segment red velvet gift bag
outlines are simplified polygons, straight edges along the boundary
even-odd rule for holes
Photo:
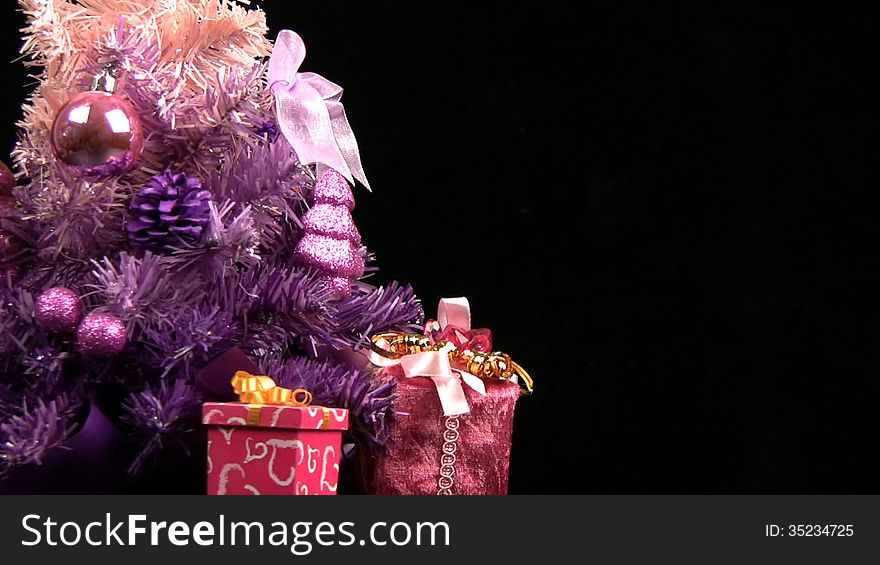
[[[338,483],[342,431],[348,428],[348,410],[311,406],[303,407],[233,403],[206,403],[203,407],[203,422],[208,428],[208,495],[335,495]]]
[[[464,389],[471,412],[456,416],[444,416],[435,386],[430,379],[404,378],[398,366],[384,369],[384,376],[397,379],[397,397],[395,401],[395,419],[391,427],[391,437],[385,453],[362,452],[359,463],[365,488],[370,494],[389,495],[430,495],[445,494],[468,495],[507,495],[510,451],[515,404],[520,395],[520,385],[507,381],[485,381],[486,395],[482,396],[468,387]]]
[[[470,306],[465,298],[441,300],[437,321],[429,321],[424,336],[385,334],[374,336],[374,348],[367,354],[374,365],[384,367],[379,373],[379,381],[395,381],[394,419],[390,426],[390,439],[384,452],[361,452],[359,457],[360,477],[366,491],[372,494],[443,495],[503,495],[507,493],[509,464],[515,404],[522,393],[515,375],[522,376],[527,387],[531,391],[531,378],[504,354],[491,351],[491,331],[484,329],[470,330]]]

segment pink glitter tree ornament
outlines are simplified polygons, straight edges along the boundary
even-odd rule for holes
[[[297,262],[316,271],[326,278],[330,287],[341,297],[350,296],[352,283],[364,274],[364,261],[359,252],[361,237],[350,214],[355,205],[354,196],[346,179],[337,170],[329,169],[322,176],[314,189],[314,206],[304,216],[304,236],[297,245],[295,252]]]

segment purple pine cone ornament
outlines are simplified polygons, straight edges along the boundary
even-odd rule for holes
[[[161,254],[167,254],[187,243],[198,241],[210,219],[210,211],[211,193],[202,189],[201,180],[179,173],[167,172],[156,176],[134,197],[130,207],[130,215],[126,225],[132,247],[139,252],[150,251]]]

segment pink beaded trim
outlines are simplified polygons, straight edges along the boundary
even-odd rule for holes
[[[459,436],[458,429],[460,424],[458,415],[446,417],[445,428],[443,432],[444,443],[442,447],[442,452],[439,471],[440,477],[438,483],[439,489],[437,495],[451,495],[454,482],[455,469],[454,465],[456,461],[457,441]]]

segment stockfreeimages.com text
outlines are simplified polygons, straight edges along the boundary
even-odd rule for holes
[[[308,555],[316,545],[324,547],[357,545],[392,546],[416,545],[449,547],[450,543],[450,530],[447,522],[393,522],[374,522],[369,527],[367,537],[358,539],[355,533],[355,522],[332,522],[259,522],[227,521],[224,515],[219,515],[215,522],[201,521],[192,524],[181,521],[152,521],[144,514],[127,515],[123,520],[113,519],[109,512],[104,520],[82,523],[69,521],[60,523],[51,518],[33,514],[24,515],[21,522],[24,533],[21,540],[22,545],[30,547],[43,544],[51,546],[73,546],[83,544],[94,546],[130,546],[145,545],[156,546],[168,543],[177,546],[195,545],[204,546],[287,546],[294,555]]]

